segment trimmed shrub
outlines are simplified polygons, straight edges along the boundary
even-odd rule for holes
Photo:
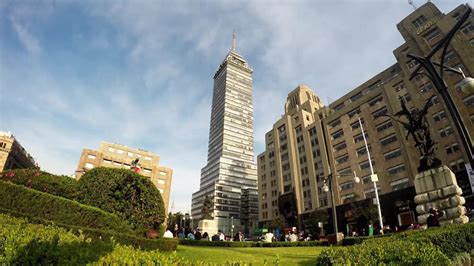
[[[136,228],[143,231],[147,228],[152,228],[159,229],[159,225],[164,222],[165,216],[163,201],[160,193],[148,178],[142,176],[130,170],[99,167],[85,173],[78,182],[78,195],[77,199],[82,203],[100,208],[106,211],[114,213],[120,217],[127,220]]]
[[[441,251],[449,257],[453,257],[457,255],[457,253],[464,252],[470,252],[474,247],[474,224],[473,222],[465,224],[452,224],[437,228],[432,228],[425,230],[419,230],[403,233],[398,235],[399,238],[406,238],[411,241],[429,242],[439,247]]]
[[[449,265],[449,258],[441,252],[437,247],[430,243],[426,243],[406,241],[390,237],[386,238],[377,238],[366,240],[362,244],[345,247],[334,247],[323,250],[317,258],[317,265],[368,265],[389,264],[412,265],[426,264],[443,265]]]
[[[320,246],[327,245],[327,242],[323,241],[313,241],[291,242],[273,242],[269,243],[265,242],[240,242],[220,241],[216,241],[194,240],[180,239],[178,243],[183,245],[200,246],[207,246],[230,247],[238,248],[243,247],[287,247],[310,246]]]
[[[12,212],[51,221],[60,224],[102,229],[107,229],[119,232],[128,233],[135,233],[130,225],[115,215],[94,207],[84,205],[71,200],[19,186],[11,183],[0,181],[0,207],[3,212]]]
[[[38,169],[18,169],[14,170],[10,170],[6,171],[0,173],[0,180],[20,185],[36,190],[58,196],[70,199],[74,199],[77,189],[77,181],[71,177],[65,176],[59,176],[55,175],[42,171]]]

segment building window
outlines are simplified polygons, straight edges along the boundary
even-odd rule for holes
[[[145,160],[151,161],[152,159],[152,158],[147,156],[146,155]]]
[[[425,83],[427,84],[423,84],[420,88],[420,92],[422,93],[426,93],[432,90],[433,89],[433,85],[430,83]]]
[[[367,150],[365,146],[363,147],[362,147],[358,149],[357,150],[356,152],[358,157],[365,155],[367,152]],[[371,150],[371,145],[368,145],[368,148],[370,152]]]
[[[359,164],[360,169],[363,170],[364,170],[370,167],[370,165],[369,160],[365,160],[367,161],[364,161],[360,163]],[[372,158],[372,166],[375,166],[375,162]]]
[[[344,203],[349,202],[355,200],[355,195],[356,194],[352,193],[350,194],[349,194],[341,196],[341,201]]]
[[[450,126],[446,126],[448,127],[442,129],[438,131],[441,137],[447,137],[453,134],[454,133],[452,128]]]
[[[87,158],[88,157],[90,159],[96,159],[96,156],[92,154],[88,154]]]
[[[364,195],[366,199],[375,198],[375,189],[373,188],[369,188],[371,189],[364,190]],[[377,187],[377,191],[379,195],[381,191],[380,187]]]
[[[91,163],[85,163],[85,168],[90,169],[94,168],[94,165]]]
[[[423,38],[428,42],[429,42],[437,37],[441,35],[441,34],[438,28],[436,27],[432,29],[427,32],[428,33],[423,34]]]
[[[376,119],[381,116],[384,115],[385,115],[389,112],[388,111],[387,109],[385,105],[384,107],[383,107],[372,113],[374,119]]]
[[[333,140],[337,139],[345,135],[344,134],[344,133],[342,129],[339,130],[332,134],[332,136]]]
[[[447,117],[445,112],[444,110],[439,112],[438,112],[433,115],[433,118],[435,122],[438,122],[442,120],[447,119]]]
[[[463,102],[466,107],[474,106],[474,94],[472,94],[468,96],[463,99]]]
[[[163,176],[166,176],[167,174],[167,173],[163,171],[159,171],[159,174]]]
[[[439,103],[440,101],[438,97],[438,96],[435,95],[432,99],[432,104],[434,105]]]
[[[360,108],[356,108],[347,113],[348,117],[351,118],[360,113]]]
[[[387,129],[392,127],[393,125],[391,121],[390,120],[386,122],[384,122],[376,126],[376,128],[377,132],[381,132]]]
[[[124,154],[124,151],[119,149],[118,148],[116,152],[119,154]]]
[[[110,148],[109,146],[108,151],[113,152],[115,152],[115,149],[111,147]]]
[[[359,121],[352,123],[351,126],[352,130],[355,130],[359,128],[360,126],[360,125]],[[362,124],[365,124],[365,122],[362,118],[361,120]]]
[[[351,181],[344,183],[340,185],[340,190],[342,191],[350,189],[354,187],[354,183]]]
[[[347,162],[349,158],[348,154],[344,154],[346,155],[343,155],[335,159],[337,163],[337,164],[341,164]]]
[[[404,178],[391,182],[390,184],[392,191],[395,191],[400,190],[409,186],[409,182],[408,178]]]
[[[134,155],[132,152],[128,152],[128,156],[131,157],[135,156]]]
[[[284,188],[284,193],[290,192],[291,190],[291,185],[285,185]]]
[[[389,175],[395,175],[401,172],[404,172],[406,169],[405,164],[399,164],[399,165],[392,167],[388,168],[387,171]]]
[[[356,143],[360,142],[364,140],[364,135],[363,137],[362,133],[359,134],[355,136],[354,137],[354,143]],[[368,141],[369,137],[368,134],[365,132],[364,131],[365,135],[365,137]]]
[[[328,206],[328,202],[327,198],[319,198],[319,203],[320,207],[323,207]]]
[[[362,93],[363,92],[358,92],[358,93],[350,97],[351,102],[354,102],[359,99],[363,96]]]
[[[344,103],[342,103],[338,105],[333,108],[333,110],[337,111],[345,107]]]
[[[373,98],[368,101],[369,105],[369,106],[373,106],[383,101],[383,96],[381,95],[379,95]]]
[[[417,28],[418,28],[424,24],[427,20],[425,16],[423,15],[420,16],[416,19],[413,21],[412,22],[413,25]]]
[[[145,173],[151,173],[151,169],[145,168],[143,169]]]
[[[162,188],[158,188],[158,189],[160,192],[161,195],[162,193],[163,195],[164,191]]]
[[[158,183],[160,184],[164,184],[167,182],[163,179],[158,179]]]
[[[454,143],[454,144],[446,146],[445,147],[446,152],[447,154],[451,154],[455,152],[459,151],[459,147],[457,143]]]
[[[399,148],[394,150],[393,150],[384,154],[385,161],[387,161],[400,156],[401,154],[401,149]]]
[[[474,32],[474,25],[472,24],[470,23],[472,22],[468,22],[468,24],[462,28],[461,27],[461,32],[466,35],[470,35],[469,34]]]
[[[335,119],[337,120],[334,120],[330,122],[329,121],[329,125],[332,127],[335,127],[341,124],[341,123],[340,119]]]
[[[352,172],[351,167],[349,167],[345,168],[340,170],[339,169],[337,173],[339,177],[345,176],[351,174]]]
[[[454,173],[455,171],[455,173],[460,171],[464,169],[465,169],[464,161],[461,159],[456,160],[458,161],[454,161],[450,162],[450,168]]]
[[[381,145],[384,146],[385,146],[396,141],[397,139],[397,138],[395,134],[394,134],[387,136],[380,140]]]
[[[333,146],[333,147],[335,151],[339,151],[346,148],[347,146],[345,142],[344,141],[342,142],[337,144]]]
[[[314,127],[310,129],[309,128],[309,132],[310,136],[312,136],[316,134],[316,128]]]

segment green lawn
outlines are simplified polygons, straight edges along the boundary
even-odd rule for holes
[[[177,254],[188,260],[197,260],[215,263],[219,264],[227,262],[238,262],[238,261],[250,263],[257,265],[263,265],[266,260],[267,265],[272,265],[276,260],[278,254],[280,265],[314,265],[316,260],[316,256],[321,252],[324,247],[283,247],[265,248],[259,247],[241,248],[219,247],[210,247],[192,246],[178,245]]]

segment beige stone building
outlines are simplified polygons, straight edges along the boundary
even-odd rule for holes
[[[39,168],[36,163],[34,159],[10,132],[6,132],[0,131],[0,171],[12,169],[25,168]]]
[[[173,171],[170,168],[159,166],[160,156],[145,150],[130,148],[126,146],[118,144],[105,142],[101,142],[99,150],[83,149],[76,172],[76,178],[80,178],[87,171],[96,167],[107,167],[131,169],[133,160],[139,159],[138,164],[140,168],[140,174],[151,179],[153,184],[157,187],[161,194],[163,199],[166,213],[168,213],[169,198]]]
[[[315,94],[307,86],[299,86],[289,94],[285,106],[285,113],[265,136],[266,150],[257,157],[259,182],[259,221],[263,224],[268,224],[274,219],[283,215],[294,220],[294,225],[301,223],[305,216],[312,212],[330,207],[331,200],[328,194],[322,191],[323,177],[331,172],[334,176],[332,185],[338,207],[338,219],[339,229],[344,231],[357,222],[346,206],[348,202],[371,200],[374,196],[374,186],[370,179],[369,161],[358,119],[362,120],[375,171],[379,176],[378,190],[381,195],[383,219],[392,226],[403,226],[415,221],[413,198],[414,194],[413,180],[417,172],[419,156],[412,139],[406,140],[407,131],[400,124],[383,115],[396,113],[401,110],[399,97],[406,101],[408,109],[422,108],[431,96],[435,95],[427,116],[431,127],[431,134],[436,142],[438,158],[454,172],[468,202],[472,204],[472,192],[465,166],[469,162],[451,118],[435,88],[427,77],[420,75],[412,80],[408,79],[418,64],[407,58],[406,53],[425,55],[454,25],[465,9],[463,5],[446,14],[442,13],[429,1],[400,22],[397,27],[406,42],[394,50],[396,63],[324,108]],[[445,64],[462,69],[466,76],[474,76],[474,20],[471,16],[452,41],[446,54]],[[462,76],[456,74],[446,73],[444,77],[468,131],[474,133],[474,94],[462,92],[459,87]],[[354,183],[354,173],[363,180],[360,184]]]

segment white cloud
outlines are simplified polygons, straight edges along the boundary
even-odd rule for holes
[[[11,17],[10,16],[10,20],[14,29],[18,36],[19,41],[28,52],[31,56],[36,56],[40,54],[42,50],[39,42],[37,38],[36,38],[28,31],[26,27],[17,22],[15,18]]]

